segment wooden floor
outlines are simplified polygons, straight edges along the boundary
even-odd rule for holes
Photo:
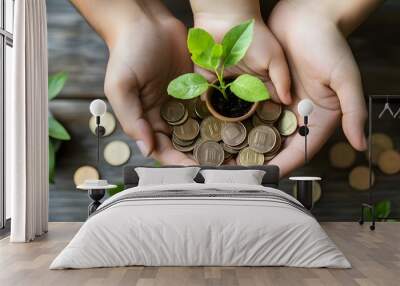
[[[47,235],[29,244],[10,244],[7,237],[0,241],[0,286],[6,286],[28,285],[32,286],[41,285],[67,286],[108,285],[131,285],[142,286],[165,285],[169,286],[192,285],[260,286],[265,285],[348,285],[380,285],[385,286],[400,285],[400,223],[379,223],[375,232],[371,232],[366,225],[360,226],[356,223],[340,223],[322,223],[325,230],[352,263],[353,268],[348,270],[334,269],[311,269],[280,267],[134,267],[80,270],[48,270],[48,266],[54,258],[74,235],[81,225],[80,223],[50,223],[50,229]]]

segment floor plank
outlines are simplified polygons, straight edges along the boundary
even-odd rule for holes
[[[0,285],[5,286],[37,286],[55,285],[60,286],[82,285],[86,286],[97,285],[174,286],[218,286],[222,285],[231,286],[301,285],[308,286],[333,285],[360,286],[384,286],[399,285],[397,277],[400,272],[400,223],[378,223],[376,231],[372,232],[368,229],[368,225],[360,226],[356,223],[337,222],[333,223],[321,223],[324,229],[352,263],[353,268],[348,270],[338,269],[315,269],[280,267],[128,267],[79,270],[62,270],[52,271],[48,270],[49,265],[58,253],[63,249],[80,227],[82,223],[50,223],[49,233],[29,244],[10,244],[8,238],[0,240]]]

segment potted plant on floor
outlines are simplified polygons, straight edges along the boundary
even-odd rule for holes
[[[190,73],[184,74],[171,81],[167,90],[169,95],[178,99],[192,99],[204,94],[207,106],[211,114],[222,121],[230,122],[241,121],[251,116],[255,111],[259,102],[270,98],[269,92],[262,81],[257,77],[247,74],[243,74],[236,77],[224,77],[224,72],[227,68],[235,66],[245,55],[247,50],[251,44],[254,26],[254,20],[249,20],[234,27],[225,34],[221,43],[216,43],[212,36],[205,30],[198,28],[193,28],[189,30],[187,42],[192,61],[199,66],[214,73],[217,79],[213,82],[209,83],[202,75],[195,73]]]

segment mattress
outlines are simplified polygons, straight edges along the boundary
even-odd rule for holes
[[[140,265],[149,266],[277,266],[351,268],[350,263],[327,235],[313,216],[294,198],[277,189],[255,185],[203,184],[193,183],[189,184],[135,187],[121,192],[106,200],[93,215],[89,217],[72,240],[50,265],[50,269],[112,267]]]

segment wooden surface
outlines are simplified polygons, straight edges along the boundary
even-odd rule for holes
[[[48,16],[49,62],[50,73],[65,70],[70,73],[70,79],[60,97],[51,103],[51,109],[55,116],[65,125],[72,135],[72,141],[64,143],[57,155],[56,184],[51,186],[50,199],[50,221],[84,221],[86,217],[86,208],[89,201],[86,192],[75,192],[72,180],[73,173],[80,165],[95,164],[95,140],[88,127],[88,105],[91,98],[103,97],[103,80],[108,54],[103,42],[93,31],[67,0],[47,0]],[[396,36],[400,25],[400,2],[395,0],[387,0],[349,39],[351,46],[361,70],[366,94],[400,94],[400,37]],[[306,169],[300,169],[290,175],[310,175],[322,177],[322,197],[313,210],[314,215],[320,220],[356,220],[360,213],[360,203],[367,200],[367,193],[351,189],[348,184],[348,175],[351,169],[334,169],[329,164],[329,149],[334,143],[345,140],[340,126],[337,131]],[[384,176],[376,169],[376,184],[374,188],[374,201],[389,199],[393,202],[392,216],[400,217],[400,175]],[[375,130],[388,133],[394,140],[397,149],[400,150],[400,135],[399,120],[378,120],[374,117]],[[188,1],[168,0],[166,3],[176,16],[189,25],[193,23]],[[133,156],[129,162],[136,163],[152,164],[151,160],[142,157],[137,148],[122,132],[119,126],[113,136],[105,138],[104,143],[110,140],[123,140],[130,144]],[[102,162],[99,168],[102,176],[113,183],[122,182],[122,168],[110,166]],[[356,165],[366,165],[367,161],[364,153],[357,153]],[[281,188],[290,193],[294,183],[283,179]],[[267,15],[274,1],[262,1],[264,14]],[[376,105],[376,111],[381,110],[384,105]],[[395,108],[400,107],[400,102],[396,101]]]
[[[367,225],[361,226],[355,223],[322,223],[323,227],[331,238],[343,252],[352,264],[353,269],[317,269],[278,267],[129,267],[76,270],[48,270],[49,265],[59,252],[63,249],[80,227],[81,223],[50,223],[49,233],[31,243],[25,244],[10,244],[7,238],[0,241],[0,285],[7,286],[44,286],[48,285],[67,286],[76,285],[85,286],[94,285],[98,286],[105,285],[159,286],[164,285],[177,286],[181,285],[214,286],[220,285],[233,286],[293,285],[300,286],[322,285],[333,286],[341,285],[350,286],[354,285],[371,286],[393,286],[398,285],[398,273],[400,273],[400,223],[378,223],[376,231],[370,232]]]

